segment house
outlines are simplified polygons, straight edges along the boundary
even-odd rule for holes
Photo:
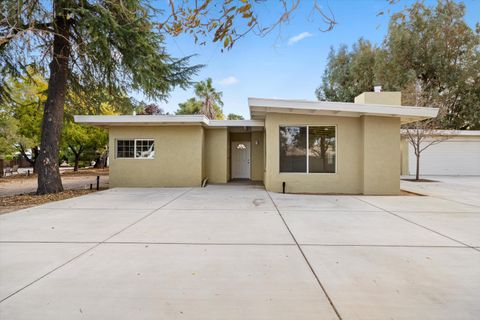
[[[400,156],[400,125],[406,123],[437,116],[437,109],[431,108],[401,106],[401,95],[397,92],[366,92],[357,97],[354,103],[342,103],[296,100],[248,98],[251,120],[210,120],[202,115],[180,116],[129,115],[123,116],[75,116],[75,122],[108,128],[109,132],[110,166],[110,186],[115,187],[166,187],[199,186],[206,177],[210,183],[221,184],[237,179],[243,179],[263,182],[267,190],[278,192],[285,191],[291,193],[384,194],[399,194]]]

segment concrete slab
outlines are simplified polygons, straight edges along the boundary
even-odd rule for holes
[[[401,180],[401,185],[402,189],[434,197],[448,199],[457,202],[476,206],[480,208],[480,176],[429,176],[428,179],[434,180],[437,182],[417,182]]]
[[[413,211],[418,212],[475,212],[480,213],[480,208],[475,206],[438,198],[417,196],[358,196],[358,199],[361,199],[369,203],[389,211],[409,212]]]
[[[480,214],[476,213],[449,213],[441,212],[399,212],[397,214],[409,220],[424,226],[472,246],[480,246]]]
[[[346,211],[350,210],[361,211],[380,211],[382,210],[359,200],[352,196],[338,196],[316,195],[286,194],[269,192],[280,211],[288,210],[290,211],[295,210],[299,210],[303,211],[308,210],[318,211],[327,210],[331,211],[334,210]]]
[[[92,244],[63,244],[57,243],[53,244],[23,243],[0,243],[0,300],[4,299],[8,296],[39,278],[81,253],[92,247]],[[8,318],[2,318],[0,313],[0,318],[6,319]]]
[[[101,209],[50,209],[34,207],[20,211],[3,215],[0,215],[0,241],[58,241],[63,242],[72,241],[98,242],[102,241],[146,215],[153,211],[151,210],[123,210]]]
[[[303,246],[304,250],[343,319],[416,319],[423,320],[477,319],[480,312],[480,270],[480,252],[467,248],[407,248],[395,247],[391,248],[379,247],[323,247]]]
[[[130,187],[125,190],[119,188],[91,194],[84,196],[50,203],[40,206],[42,208],[85,209],[116,209],[120,210],[127,209],[149,209],[157,209],[169,202],[190,189],[186,188],[145,188],[138,190],[132,190]]]
[[[368,212],[336,211],[308,212],[293,211],[295,212],[284,211],[282,214],[291,230],[299,243],[306,244],[351,245],[402,245],[406,246],[410,245],[415,246],[462,246],[458,243],[453,241],[387,213],[383,212]]]
[[[298,250],[292,246],[215,246],[189,245],[122,245],[104,244],[41,281],[0,304],[0,316],[5,319],[116,319],[242,319],[336,319],[334,312]]]
[[[247,243],[254,244],[294,244],[293,240],[284,224],[276,211],[218,210],[160,210],[139,223],[111,239],[110,242],[144,242],[167,243],[202,243],[243,244]]]
[[[235,184],[233,185],[210,185],[205,188],[197,188],[193,189],[179,199],[165,206],[165,209],[181,209],[204,210],[234,210],[238,209],[253,210],[275,210],[274,206],[263,186],[241,185]]]

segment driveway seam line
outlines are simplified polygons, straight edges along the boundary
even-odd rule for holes
[[[222,243],[212,242],[166,242],[144,241],[109,241],[102,244],[127,245],[191,245],[214,246],[296,246],[296,243],[230,243],[226,242]],[[304,246],[333,247],[381,247],[404,248],[449,248],[470,249],[463,245],[408,245],[386,244],[339,244],[317,243],[299,243],[299,245]],[[0,241],[0,244],[97,244],[100,242],[88,241]]]
[[[314,276],[317,282],[327,299],[332,308],[336,315],[339,320],[343,320],[340,314],[326,290],[312,266],[306,256],[300,245],[286,222],[274,200],[270,194],[270,192],[266,191],[276,210],[278,214],[290,235],[294,241],[296,246],[300,252],[304,259],[307,264],[308,267]]]
[[[96,242],[96,244],[82,252],[58,266],[43,275],[20,288],[6,297],[0,300],[0,304],[1,303],[27,288],[58,270],[80,257],[91,251],[115,236],[148,217],[155,213],[156,211],[169,204],[176,200],[188,192],[192,190],[192,187],[172,199],[168,201],[160,207],[153,210],[143,217],[137,220],[104,240],[100,242]]]
[[[355,196],[356,199],[380,209],[389,214],[408,222],[425,229],[436,234],[458,243],[464,246],[480,252],[480,250],[459,240],[455,239],[440,232],[430,228],[406,218],[391,211],[385,209],[360,198],[356,197]]]

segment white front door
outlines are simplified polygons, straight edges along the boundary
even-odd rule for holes
[[[246,141],[236,141],[231,143],[231,163],[232,179],[250,179],[250,142]]]

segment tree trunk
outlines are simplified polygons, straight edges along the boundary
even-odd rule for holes
[[[75,154],[74,167],[73,171],[75,172],[78,171],[79,167],[79,165],[80,155]]]
[[[44,114],[42,124],[40,153],[37,160],[38,182],[37,194],[45,194],[63,191],[62,183],[59,170],[59,145],[64,113],[64,105],[66,93],[68,70],[68,61],[70,53],[69,34],[69,27],[67,19],[67,14],[64,9],[66,5],[66,1],[59,0],[54,1],[56,33],[54,37],[52,61],[49,66],[50,72],[50,77],[48,83],[47,100],[44,107]]]
[[[416,176],[415,180],[418,181],[419,179],[420,162],[420,154],[416,155]]]

